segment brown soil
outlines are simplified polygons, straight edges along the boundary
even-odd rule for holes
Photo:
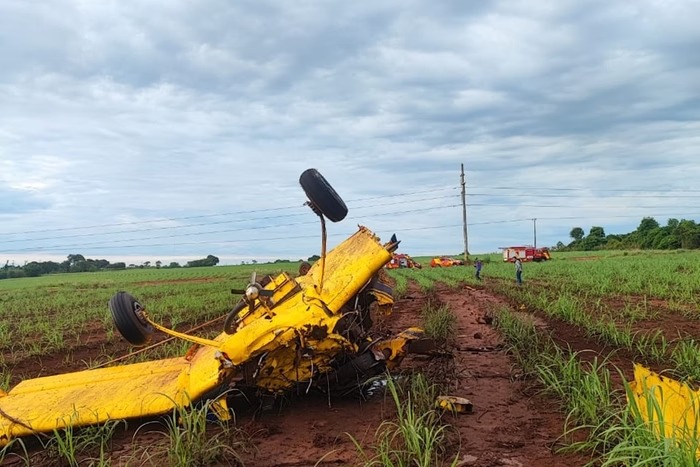
[[[441,301],[449,305],[458,318],[457,343],[452,366],[442,358],[419,356],[405,359],[403,369],[419,368],[427,374],[444,375],[445,368],[449,368],[452,384],[450,394],[468,398],[473,404],[473,413],[446,418],[453,428],[444,447],[448,453],[458,454],[461,466],[573,466],[586,464],[591,458],[584,456],[556,454],[565,421],[556,401],[540,395],[531,381],[523,380],[518,369],[503,348],[502,337],[492,328],[490,317],[493,310],[508,304],[485,289],[466,287],[455,289],[439,286],[436,295]],[[370,446],[380,423],[394,415],[393,403],[381,394],[365,399],[356,398],[338,399],[311,395],[291,397],[281,409],[255,415],[249,410],[241,410],[237,415],[237,423],[250,435],[254,448],[244,455],[245,466],[279,466],[354,465],[358,455],[350,436],[354,437],[364,446]],[[144,465],[167,464],[162,455],[134,455],[165,441],[162,436],[147,433],[146,429],[137,429],[143,422],[129,422],[129,429],[117,433],[113,445],[113,465]],[[396,301],[394,313],[386,325],[394,332],[420,324],[420,312],[429,299],[413,287],[406,298]],[[25,360],[18,370],[24,377],[50,374],[79,369],[61,355]],[[542,325],[584,348],[595,348],[595,344],[585,339],[573,328],[557,323],[542,321]],[[73,351],[73,362],[98,358],[103,351],[98,338],[84,335],[85,346]],[[38,445],[33,448],[33,465],[50,465]],[[119,349],[124,344],[114,343],[110,351]]]

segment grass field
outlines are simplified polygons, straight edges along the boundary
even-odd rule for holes
[[[570,427],[588,427],[590,435],[583,448],[597,454],[594,459],[613,459],[611,466],[620,459],[610,456],[620,439],[601,441],[601,435],[611,429],[638,429],[624,413],[624,387],[619,373],[629,377],[633,360],[683,380],[700,383],[700,252],[582,252],[554,253],[552,261],[524,264],[524,286],[516,287],[513,264],[503,262],[499,255],[483,255],[482,281],[475,280],[473,267],[429,268],[429,258],[418,258],[424,269],[391,269],[397,297],[405,296],[411,287],[431,296],[439,286],[458,290],[464,286],[475,287],[507,300],[512,306],[507,310],[493,310],[499,328],[511,344],[510,348],[524,370],[562,400],[562,407],[570,416]],[[297,263],[207,267],[203,268],[149,269],[58,275],[0,281],[0,351],[2,367],[0,387],[7,389],[21,378],[17,368],[28,359],[50,355],[68,355],[85,344],[90,335],[99,334],[106,344],[123,341],[115,332],[106,303],[115,292],[125,289],[146,304],[152,319],[183,330],[225,314],[239,298],[229,292],[246,284],[253,269],[259,273],[296,272]],[[524,313],[570,327],[577,343],[566,342],[563,336],[518,322]],[[171,353],[182,353],[183,345],[174,344]],[[696,458],[683,452],[669,455]],[[571,393],[588,394],[572,400]],[[616,416],[628,425],[611,422]],[[643,465],[635,460],[624,465]],[[656,437],[650,436],[647,441],[653,444]]]

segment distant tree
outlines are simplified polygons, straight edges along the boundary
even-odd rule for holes
[[[70,266],[71,266],[78,262],[82,262],[86,261],[84,256],[80,254],[69,254],[67,257]]]
[[[309,262],[314,262],[319,260],[320,258],[321,257],[317,255],[313,255],[307,258],[308,263]]]
[[[67,256],[67,260],[63,265],[64,272],[86,272],[92,269],[96,269],[96,267],[89,265],[86,260],[84,256],[80,254],[70,254]]]
[[[112,263],[107,266],[106,269],[111,270],[121,270],[126,269],[126,264],[123,262],[115,262],[117,263]]]
[[[79,261],[70,266],[70,272],[94,272],[98,270],[98,269],[94,262],[86,261]]]
[[[679,220],[674,218],[669,218],[667,222],[667,228],[668,226],[671,230],[675,230],[678,226],[679,224]]]
[[[679,223],[677,230],[679,238],[681,244],[681,248],[691,249],[700,247],[700,230],[695,222],[691,220],[682,219]]]
[[[580,227],[574,227],[570,232],[569,236],[575,240],[582,240],[585,234],[584,230]]]
[[[107,268],[110,264],[111,263],[107,260],[103,259],[97,259],[99,260],[95,260],[95,264],[98,268],[99,269],[103,269]]]
[[[157,260],[155,264],[156,264],[156,268],[161,268],[162,264],[163,263],[159,260]]]
[[[37,262],[33,261],[24,265],[23,269],[27,277],[36,277],[42,275],[43,271],[42,266]]]
[[[654,248],[658,249],[667,250],[676,249],[681,248],[681,242],[679,238],[675,236],[664,236],[660,241]]]
[[[559,243],[558,241],[555,248],[558,250],[562,250],[561,249],[565,248],[565,244],[563,242],[559,241]]]
[[[645,235],[650,232],[660,227],[659,223],[652,217],[644,217],[638,226],[637,230],[640,234]]]
[[[168,267],[171,268],[179,268],[182,266],[177,262],[171,262]]]
[[[257,264],[259,262],[255,259],[254,259],[250,262],[253,264]]]
[[[603,248],[606,242],[605,233],[603,227],[597,226],[592,226],[589,232],[589,235],[583,238],[578,244],[576,249],[582,249],[588,251]]]
[[[39,263],[41,265],[42,269],[42,274],[50,274],[60,272],[60,267],[62,266],[58,263],[53,261],[47,261]]]
[[[151,262],[149,261],[144,261],[143,263],[143,267],[148,268],[150,267]]]
[[[10,268],[7,272],[7,278],[19,278],[26,277],[24,270],[18,267],[12,267],[14,268]]]
[[[589,236],[599,238],[605,238],[605,235],[604,228],[599,226],[592,226],[589,232]]]
[[[608,236],[604,245],[604,249],[611,250],[617,250],[622,248],[622,243],[618,236]]]
[[[214,266],[219,263],[219,258],[213,255],[208,255],[206,258],[187,262],[186,267],[201,267]]]

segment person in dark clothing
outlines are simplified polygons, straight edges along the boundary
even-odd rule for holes
[[[480,273],[482,268],[482,264],[481,260],[477,258],[474,264],[475,270],[475,276],[477,280],[481,280]]]

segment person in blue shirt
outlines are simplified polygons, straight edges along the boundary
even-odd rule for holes
[[[482,268],[482,264],[481,260],[477,258],[475,261],[474,265],[475,269],[475,275],[477,280],[481,280],[480,273]]]

